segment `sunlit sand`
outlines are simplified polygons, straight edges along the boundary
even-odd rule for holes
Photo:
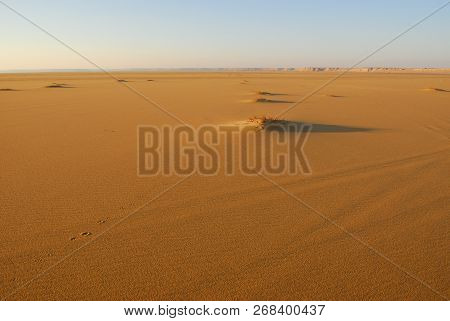
[[[5,295],[89,240],[95,237],[179,180],[178,176],[137,177],[136,172],[136,129],[138,125],[176,125],[177,121],[163,113],[127,88],[131,86],[190,125],[251,124],[262,130],[273,117],[336,75],[332,72],[267,72],[141,73],[117,73],[118,81],[100,73],[0,74],[0,169],[1,207],[0,244],[1,296]],[[232,176],[193,176],[113,228],[49,272],[14,294],[10,299],[39,300],[430,300],[442,298],[275,186],[257,176],[237,174]],[[450,297],[450,274],[448,270],[450,194],[450,79],[447,72],[366,72],[362,71],[348,74],[283,115],[278,121],[313,125],[304,149],[312,169],[312,175],[284,175],[271,177],[274,181],[384,255],[445,295]],[[266,120],[251,117],[267,114]]]

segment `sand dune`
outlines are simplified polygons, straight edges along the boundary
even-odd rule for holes
[[[303,124],[313,124],[305,149],[312,170],[312,175],[288,175],[270,176],[273,181],[431,287],[427,287],[274,185],[258,176],[232,175],[201,176],[196,174],[141,209],[142,205],[163,192],[182,177],[174,176],[136,177],[136,131],[138,125],[177,125],[177,122],[113,79],[97,73],[0,74],[0,88],[15,88],[18,92],[3,90],[0,94],[0,195],[2,223],[0,227],[0,296],[15,300],[331,300],[440,300],[450,296],[449,249],[450,190],[447,178],[450,174],[450,113],[447,91],[450,81],[447,75],[427,73],[355,73],[350,73],[290,111],[279,120],[271,118],[262,128],[297,137]],[[237,124],[260,127],[247,121],[255,115],[275,115],[290,105],[276,93],[290,93],[288,101],[297,101],[336,75],[328,72],[255,72],[149,73],[116,73],[118,79],[134,80],[128,84],[193,126],[208,124]],[[92,239],[96,239],[44,274],[40,274]],[[66,84],[75,90],[53,90],[44,88],[50,84]],[[241,98],[249,92],[251,105],[242,104]],[[346,98],[327,99],[319,95],[328,94]],[[25,287],[15,290],[37,275],[36,279]],[[240,160],[236,155],[231,161],[236,166]],[[238,140],[228,143],[239,148]],[[435,88],[428,93],[422,88]]]

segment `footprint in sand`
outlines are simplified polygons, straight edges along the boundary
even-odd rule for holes
[[[83,232],[78,235],[81,237],[87,237],[92,235],[92,233],[88,231],[84,232]],[[102,219],[97,221],[97,224],[103,224],[107,222],[107,219]],[[70,238],[70,241],[74,241],[78,239],[79,238],[75,236]]]
[[[93,234],[90,232],[83,232],[79,234],[80,236],[87,237]],[[73,241],[77,240],[78,237],[74,236],[75,237],[71,237],[70,240],[71,241]]]

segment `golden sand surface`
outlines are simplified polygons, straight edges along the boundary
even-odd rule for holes
[[[449,240],[450,186],[450,75],[440,73],[349,73],[284,115],[284,119],[315,124],[304,149],[313,174],[272,176],[273,181],[365,243],[359,242],[279,188],[258,176],[232,175],[203,176],[195,174],[126,219],[122,219],[178,181],[179,176],[138,177],[136,173],[137,125],[158,125],[178,123],[108,75],[95,73],[0,74],[0,296],[13,300],[439,300],[450,297]],[[284,101],[297,101],[336,75],[331,72],[206,72],[200,73],[155,72],[151,73],[116,73],[117,77],[193,126],[239,122],[256,115],[276,114],[290,105]],[[271,96],[263,92],[284,94]]]

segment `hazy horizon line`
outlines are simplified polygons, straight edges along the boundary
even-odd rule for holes
[[[331,66],[304,66],[300,67],[164,67],[148,68],[144,67],[132,68],[104,68],[105,71],[115,72],[138,71],[204,71],[262,71],[266,70],[275,71],[325,71],[342,70],[349,69],[349,67]],[[31,69],[0,69],[0,73],[33,73],[68,72],[103,72],[96,68],[33,68]],[[450,67],[403,67],[381,66],[365,66],[363,67],[354,67],[349,70],[362,70],[366,69],[381,70],[385,69],[400,70],[448,70]]]

